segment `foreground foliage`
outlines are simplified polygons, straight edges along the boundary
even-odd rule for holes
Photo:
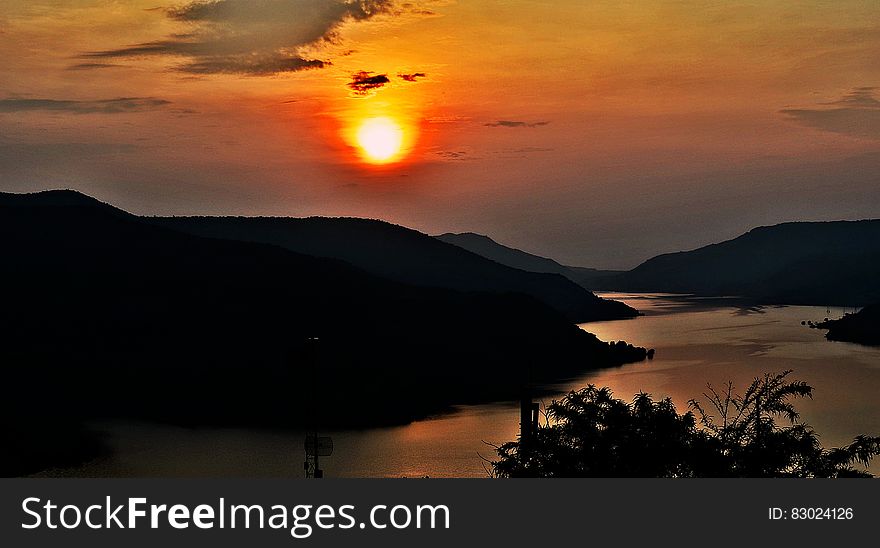
[[[841,448],[823,449],[815,430],[801,421],[792,401],[812,396],[813,388],[804,382],[788,380],[791,370],[774,375],[767,374],[754,380],[742,395],[735,393],[731,382],[720,392],[711,387],[704,395],[708,404],[691,399],[688,412],[680,415],[669,398],[656,402],[646,393],[638,393],[630,403],[614,398],[610,390],[591,385],[552,402],[546,409],[546,421],[528,443],[509,442],[497,448],[499,460],[492,462],[491,474],[501,477],[872,477],[863,469],[880,451],[880,437],[857,436],[851,444]]]

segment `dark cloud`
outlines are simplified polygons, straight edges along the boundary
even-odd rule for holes
[[[285,72],[293,72],[310,69],[324,68],[330,62],[303,59],[298,57],[282,57],[271,55],[260,57],[212,57],[190,63],[183,68],[185,72],[196,74],[216,74],[220,73],[253,75],[255,76],[268,75]]]
[[[826,131],[864,138],[880,139],[880,101],[875,97],[877,88],[871,87],[861,87],[853,89],[841,98],[831,102],[821,103],[820,108],[804,109],[782,109],[781,113],[806,126]]]
[[[176,70],[197,74],[227,73],[253,75],[265,75],[321,68],[327,65],[326,61],[306,58],[298,52],[300,48],[336,38],[340,26],[349,21],[363,21],[381,14],[395,14],[392,0],[212,0],[191,2],[180,7],[163,10],[167,17],[192,26],[190,33],[171,35],[165,39],[137,44],[116,49],[86,53],[81,57],[92,60],[157,56],[174,56],[186,59]]]
[[[89,114],[93,113],[106,114],[116,114],[154,110],[169,105],[171,101],[155,98],[120,98],[101,100],[79,101],[71,100],[14,98],[0,99],[0,113],[6,113],[36,111],[54,111],[78,114]]]
[[[107,68],[118,67],[123,66],[118,64],[113,63],[91,62],[87,62],[85,63],[81,63],[70,66],[67,70],[86,70]]]
[[[485,126],[490,127],[520,128],[531,128],[548,125],[549,121],[528,122],[520,121],[501,120],[484,124]]]
[[[366,95],[373,90],[383,87],[391,81],[386,74],[373,75],[372,72],[361,71],[352,75],[352,81],[347,85],[358,95]]]
[[[421,72],[418,72],[410,74],[398,74],[398,77],[408,82],[413,82],[417,81],[417,79],[426,77],[426,74]]]

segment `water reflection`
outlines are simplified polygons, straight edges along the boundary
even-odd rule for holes
[[[555,387],[560,393],[589,383],[610,386],[617,396],[626,399],[643,390],[658,398],[670,396],[681,411],[690,398],[700,398],[708,382],[719,386],[731,379],[740,388],[762,373],[793,369],[797,378],[815,386],[814,399],[797,402],[803,416],[821,435],[825,447],[847,444],[859,433],[880,435],[880,349],[826,341],[822,332],[801,326],[801,321],[842,315],[843,309],[829,311],[824,307],[760,307],[733,299],[706,299],[658,294],[608,294],[646,313],[638,319],[585,324],[580,326],[607,341],[625,340],[658,350],[654,361],[592,372]],[[303,434],[232,429],[189,429],[143,424],[103,423],[115,455],[72,470],[55,470],[51,474],[101,476],[255,476],[297,477],[302,475]],[[327,476],[375,477],[453,477],[486,475],[482,457],[493,457],[492,448],[484,442],[499,444],[516,437],[519,411],[513,402],[508,405],[465,406],[455,413],[401,427],[329,433],[334,437],[334,455],[321,461]],[[877,464],[872,471],[880,474]]]

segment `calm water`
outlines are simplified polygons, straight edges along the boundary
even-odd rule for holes
[[[794,376],[815,386],[814,399],[797,403],[804,419],[815,427],[826,447],[848,443],[859,433],[880,435],[880,349],[824,340],[824,332],[803,327],[799,322],[839,316],[844,310],[821,307],[786,307],[742,308],[723,301],[702,302],[665,295],[606,294],[640,309],[646,316],[631,320],[585,324],[581,326],[605,340],[624,340],[658,350],[653,361],[593,372],[558,387],[561,392],[590,383],[612,387],[617,397],[628,399],[641,390],[658,397],[670,396],[681,412],[691,398],[700,399],[707,382],[719,386],[731,379],[740,388],[762,373],[794,369]],[[104,430],[115,455],[75,469],[51,471],[51,475],[102,476],[302,476],[302,434],[232,429],[189,429],[143,424],[104,423],[97,426]],[[493,458],[493,450],[485,442],[500,444],[517,436],[518,410],[515,405],[464,406],[456,413],[399,427],[353,432],[332,432],[336,453],[321,462],[327,476],[381,477],[456,476],[486,476],[482,457]],[[871,471],[880,474],[880,462]]]

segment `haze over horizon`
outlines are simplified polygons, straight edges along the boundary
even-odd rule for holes
[[[602,268],[629,268],[652,256],[732,238],[756,226],[790,221],[880,218],[880,4],[856,1],[759,4],[650,1],[624,6],[605,1],[499,1],[286,0],[189,2],[84,0],[10,1],[0,13],[0,191],[23,192],[70,187],[139,215],[352,216],[378,218],[433,234],[470,231],[565,264]]]

